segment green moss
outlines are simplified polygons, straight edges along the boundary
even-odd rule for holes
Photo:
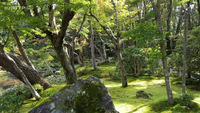
[[[19,108],[19,112],[21,113],[25,113],[29,112],[29,111],[45,102],[46,102],[50,101],[48,99],[58,92],[64,87],[67,85],[65,84],[54,84],[56,85],[52,85],[52,87],[45,90],[40,93],[41,98],[38,100],[37,100],[34,98],[29,99],[25,101],[23,105]]]
[[[78,113],[105,113],[105,111],[102,107],[97,104],[98,102],[102,101],[101,99],[102,95],[99,90],[102,86],[98,83],[94,83],[88,82],[82,85],[82,93],[78,94],[78,95],[75,100],[74,107],[75,107],[75,111]]]

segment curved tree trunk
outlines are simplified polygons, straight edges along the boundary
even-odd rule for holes
[[[40,96],[33,87],[30,83],[23,71],[22,71],[13,59],[7,54],[3,51],[3,53],[0,53],[0,55],[2,55],[8,62],[7,63],[11,65],[12,65],[12,66],[15,72],[16,70],[17,74],[18,72],[21,77],[23,81],[28,87],[32,94],[37,100],[38,98],[39,100]]]
[[[32,85],[37,83],[41,85],[41,87],[42,85],[44,89],[46,89],[50,87],[51,87],[50,83],[40,76],[37,71],[34,70],[21,60],[12,54],[8,52],[5,53],[14,60],[19,68],[22,70],[26,77]],[[25,83],[19,72],[15,70],[14,66],[8,63],[9,61],[6,57],[1,54],[0,55],[0,66],[1,66],[6,70],[10,72],[14,75],[21,81]]]
[[[27,65],[31,66],[34,70],[36,70],[34,66],[30,60],[29,59],[24,50],[22,43],[20,41],[19,37],[16,32],[17,31],[13,31],[12,33],[17,43],[18,47],[19,50],[24,60],[27,64]]]

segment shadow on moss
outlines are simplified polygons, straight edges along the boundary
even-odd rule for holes
[[[185,113],[192,112],[190,113],[195,113],[199,112],[199,107],[197,103],[193,102],[190,104],[192,104],[190,108],[189,108],[186,106],[181,105],[181,103],[179,98],[175,98],[174,100],[174,104],[172,105],[168,104],[167,100],[163,100],[156,103],[150,105],[152,111],[157,112],[161,112],[170,110],[171,111],[174,113],[181,112]]]

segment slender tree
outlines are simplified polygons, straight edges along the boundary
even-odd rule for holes
[[[90,27],[90,44],[91,50],[91,54],[92,60],[91,58],[92,62],[92,65],[94,70],[98,70],[97,64],[95,58],[95,49],[94,38],[94,34],[93,30],[92,23],[93,22],[89,21]]]
[[[166,49],[164,35],[162,27],[161,17],[160,4],[161,1],[159,0],[157,0],[157,4],[155,4],[154,0],[151,0],[151,1],[153,8],[153,9],[155,13],[155,19],[157,23],[157,27],[161,37],[160,45],[162,57],[163,69],[164,74],[165,78],[166,90],[167,90],[168,102],[169,104],[173,104],[174,103],[172,91],[170,83],[169,74],[168,76],[167,62],[166,53]],[[172,2],[172,0],[169,1]]]
[[[189,3],[186,3],[184,20],[184,33],[183,48],[183,57],[184,55],[183,63],[183,67],[182,82],[182,92],[185,93],[186,93],[186,80],[185,82],[186,74],[186,70],[187,62],[186,64],[187,60],[187,50],[186,52],[187,48],[187,44],[188,30],[188,21],[189,17],[188,19],[188,13],[189,9],[188,8],[190,7]]]
[[[30,60],[29,59],[24,50],[22,43],[21,44],[20,39],[15,30],[14,29],[12,33],[17,43],[18,47],[19,50],[24,60],[27,64],[28,65],[34,69],[35,70],[36,70],[34,66]]]

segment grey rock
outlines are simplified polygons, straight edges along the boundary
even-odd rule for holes
[[[115,108],[110,95],[108,91],[102,82],[97,78],[92,76],[92,77],[82,81],[78,81],[78,82],[71,86],[68,86],[62,89],[56,94],[49,99],[45,100],[47,101],[45,102],[39,106],[31,110],[29,113],[81,113],[118,113]]]

